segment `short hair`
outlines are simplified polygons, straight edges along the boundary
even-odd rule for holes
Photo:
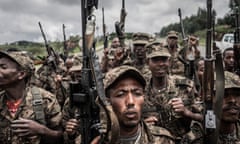
[[[223,56],[224,58],[227,51],[230,51],[233,50],[231,51],[235,50],[231,47],[227,48],[223,51]]]

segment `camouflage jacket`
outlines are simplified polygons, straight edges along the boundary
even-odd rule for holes
[[[141,65],[137,65],[135,61],[134,63],[133,61],[132,66],[136,68],[140,71],[142,75],[151,75],[151,71],[149,69],[147,64]]]
[[[121,138],[120,137],[120,141],[115,144],[174,144],[174,138],[170,133],[169,131],[163,128],[155,126],[147,126],[143,121],[141,124],[141,128],[140,133],[136,140],[128,140]]]
[[[173,144],[174,142],[174,138],[170,133],[169,131],[163,128],[154,126],[147,126],[143,121],[141,124],[141,135],[139,138],[139,142],[135,143],[138,144]],[[63,119],[62,123],[65,127],[67,120],[74,117],[73,116],[74,112],[76,112],[76,108],[75,111],[73,107],[73,109],[69,109],[69,99],[67,99],[64,106],[63,113]],[[65,144],[73,144],[80,143],[81,139],[80,131],[78,131],[74,138],[70,138],[65,132],[64,134],[64,138]],[[122,141],[121,142],[121,137],[120,140],[115,144],[131,144],[134,142]]]
[[[203,137],[204,131],[201,123],[194,122],[194,123],[191,128],[191,132],[185,135],[181,142],[181,144],[203,144],[204,141]],[[235,124],[236,126],[236,127],[235,131],[231,134],[224,135],[220,133],[219,136],[218,143],[216,144],[240,144],[240,121],[238,120],[239,121]]]
[[[184,70],[185,68],[183,63],[178,59],[179,53],[175,53],[177,54],[172,54],[172,56],[170,58],[170,68],[169,68],[171,76],[172,75],[177,75],[184,76]]]
[[[41,140],[41,136],[23,137],[19,137],[15,134],[11,132],[11,130],[10,126],[12,121],[21,118],[29,119],[37,121],[36,118],[35,112],[33,106],[33,96],[31,91],[31,87],[28,87],[27,90],[24,101],[22,101],[16,114],[14,117],[11,116],[6,105],[6,96],[5,92],[1,93],[0,98],[0,122],[1,120],[0,127],[0,143],[3,144],[39,144]],[[55,97],[55,96],[44,90],[39,88],[40,95],[42,96],[43,104],[43,111],[45,116],[46,126],[51,129],[59,129],[60,127],[62,117],[62,113],[61,112],[60,107]]]
[[[65,129],[66,123],[69,119],[71,119],[75,118],[75,113],[76,113],[78,108],[74,106],[71,108],[70,109],[70,104],[69,97],[68,97],[65,102],[62,110],[63,117],[62,121],[62,125]],[[70,137],[69,136],[64,130],[64,144],[75,144],[80,143],[81,139],[80,130],[80,128],[75,135],[76,136]]]
[[[145,102],[143,111],[143,117],[146,118],[150,116],[156,116],[159,120],[156,125],[159,126],[163,127],[167,129],[174,135],[178,137],[180,137],[184,134],[188,132],[190,129],[191,119],[176,115],[173,111],[170,105],[168,104],[169,100],[175,97],[179,97],[182,98],[185,107],[191,110],[194,105],[194,100],[193,83],[192,81],[180,76],[168,76],[167,85],[167,87],[161,90],[158,90],[157,92],[153,90],[151,82],[151,78],[147,81]],[[184,85],[182,86],[177,86],[179,85]]]
[[[67,92],[68,87],[69,89],[68,82],[68,81],[64,79],[62,80],[61,84],[56,82],[55,80],[56,74],[51,67],[50,69],[48,65],[43,65],[42,68],[41,66],[37,72],[37,79],[35,85],[44,89],[54,94],[56,97],[61,107],[62,107],[66,98],[68,93]],[[62,72],[61,75],[63,76],[65,73]]]

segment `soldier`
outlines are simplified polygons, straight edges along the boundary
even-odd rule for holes
[[[134,58],[132,66],[134,66],[136,68],[144,75],[144,74],[149,72],[149,69],[147,68],[146,61],[146,49],[145,45],[148,44],[150,37],[150,35],[146,33],[138,33],[140,32],[133,34],[132,38],[133,44],[133,50]]]
[[[120,46],[120,42],[118,37],[114,37],[111,44],[111,48],[118,48]]]
[[[105,48],[103,52],[104,54],[101,60],[101,68],[103,73],[105,73],[111,69],[115,67],[116,64],[115,63],[116,60],[114,60],[115,58],[115,51],[120,47],[120,43],[118,37],[114,37],[111,44],[110,48]]]
[[[170,68],[169,66],[170,70],[170,74],[174,74],[184,76],[184,64],[180,61],[179,61],[178,57],[180,49],[178,45],[178,33],[175,31],[169,31],[167,37],[167,43],[164,47],[168,48],[169,51],[171,55],[170,62]]]
[[[222,113],[219,131],[219,135],[218,144],[239,144],[240,142],[240,135],[239,131],[240,127],[239,119],[240,109],[240,97],[239,93],[240,89],[240,80],[239,76],[230,72],[226,71],[224,72],[225,76],[225,88],[223,101],[222,108]],[[185,136],[182,142],[184,144],[190,144],[188,143],[194,144],[198,144],[203,143],[203,129],[201,130],[195,131],[189,135],[185,135]],[[197,127],[202,128],[200,125]]]
[[[199,58],[200,58],[200,52],[198,48],[199,44],[199,39],[196,35],[192,34],[193,35],[189,35],[187,41],[188,42],[186,51],[185,52],[185,60],[195,60]]]
[[[230,72],[234,73],[234,50],[231,46],[230,48],[225,49],[223,53],[223,61],[225,70]]]
[[[169,53],[168,49],[163,47],[161,43],[156,41],[149,44],[149,48],[147,56],[147,61],[149,68],[152,73],[151,77],[146,77],[147,81],[146,94],[145,100],[144,115],[145,121],[152,124],[166,128],[179,140],[185,134],[190,130],[190,125],[192,120],[196,120],[200,121],[203,119],[201,114],[195,113],[193,112],[194,100],[194,92],[193,90],[194,82],[184,77],[178,76],[174,76],[168,75],[168,72],[171,54]]]
[[[43,143],[52,143],[54,142],[61,143],[62,133],[60,123],[62,116],[60,107],[55,97],[55,96],[44,90],[31,85],[30,84],[31,77],[34,72],[34,67],[32,61],[24,54],[20,52],[7,52],[0,51],[0,86],[3,90],[0,96],[0,117],[1,121],[0,130],[0,143],[4,144],[13,143],[17,144],[30,143],[34,144]]]
[[[149,143],[156,144],[166,144],[173,143],[173,138],[167,130],[159,127],[147,126],[141,119],[141,114],[142,108],[144,101],[144,94],[145,80],[141,74],[136,68],[129,66],[120,66],[108,72],[105,77],[104,81],[104,85],[107,97],[108,97],[111,104],[113,108],[113,110],[117,116],[120,126],[120,137],[119,142],[116,142],[116,144],[128,144],[132,143],[139,144],[145,144]],[[93,142],[93,144],[97,143],[97,139]]]
[[[58,83],[61,81],[58,79],[61,79],[67,71],[66,67],[64,65],[64,61],[59,57],[54,57],[58,63],[56,63],[57,68],[53,65],[53,61],[55,61],[51,55],[50,57],[46,58],[46,59],[42,66],[36,71],[38,82],[36,85],[50,92],[55,95],[61,107],[62,107],[66,98],[67,90],[64,86],[65,85]]]

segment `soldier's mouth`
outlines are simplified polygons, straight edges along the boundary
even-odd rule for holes
[[[132,119],[130,118],[135,118],[137,116],[137,112],[132,112],[134,111],[130,112],[127,112],[124,114],[126,117]]]

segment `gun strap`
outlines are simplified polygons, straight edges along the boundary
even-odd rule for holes
[[[216,95],[215,93],[216,100],[214,104],[214,113],[215,111],[217,121],[216,122],[216,129],[215,138],[218,138],[219,132],[220,123],[222,112],[222,106],[224,94],[225,82],[224,74],[224,70],[222,60],[222,56],[220,52],[216,54],[216,59],[215,63],[216,71],[216,83],[215,81],[216,89]]]
[[[43,110],[43,100],[41,95],[40,92],[39,88],[35,87],[33,87],[32,86],[31,91],[33,98],[32,105],[33,103],[33,109],[35,113],[35,117],[38,122],[40,122],[40,123],[45,125],[46,124],[44,111]]]

